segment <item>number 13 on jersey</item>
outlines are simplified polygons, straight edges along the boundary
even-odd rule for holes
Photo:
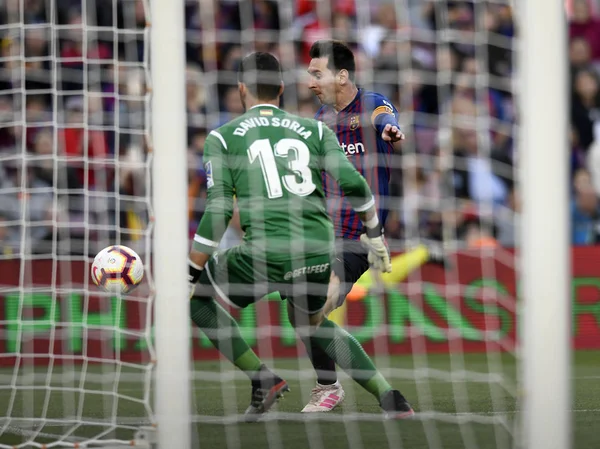
[[[283,187],[291,193],[300,196],[306,196],[311,194],[315,190],[316,186],[312,180],[312,173],[309,166],[310,158],[310,151],[307,145],[298,139],[286,138],[277,142],[273,148],[268,139],[261,139],[256,141],[248,148],[247,152],[250,162],[253,163],[258,159],[261,166],[263,176],[269,198],[272,199],[278,198],[283,196]],[[295,174],[289,174],[280,176],[278,171],[275,157],[289,158],[288,157],[292,151],[295,157],[288,161],[288,168]]]

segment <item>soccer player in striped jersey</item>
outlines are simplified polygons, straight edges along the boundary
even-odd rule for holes
[[[341,41],[323,40],[314,43],[310,50],[311,60],[308,69],[310,76],[309,87],[322,104],[315,117],[334,131],[347,157],[365,178],[374,194],[382,227],[388,215],[387,198],[389,194],[390,164],[394,143],[405,139],[398,122],[398,111],[385,96],[358,87],[355,83],[355,62],[352,50]],[[360,236],[363,232],[363,225],[337,183],[329,175],[323,174],[324,188],[328,203],[328,211],[333,221],[337,242],[330,293],[325,310],[326,314],[342,305],[353,284],[369,269],[368,253],[360,242]],[[338,381],[333,360],[320,348],[314,345],[308,351],[313,365],[317,373],[317,384],[312,392],[310,401],[301,412],[326,412],[332,410],[344,400],[344,390]],[[398,272],[402,270],[402,265],[417,268],[428,261],[442,263],[440,253],[428,253],[427,249],[421,247],[400,257],[405,260],[397,260],[392,269]],[[411,264],[405,264],[407,258],[411,258]]]

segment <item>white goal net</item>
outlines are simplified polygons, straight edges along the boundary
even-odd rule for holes
[[[517,329],[516,222],[520,209],[516,187],[515,16],[511,0],[293,0],[185,0],[185,12],[187,145],[188,163],[188,236],[172,236],[191,240],[204,210],[206,191],[202,160],[204,142],[210,130],[243,113],[235,74],[241,57],[255,50],[274,52],[284,68],[283,108],[292,113],[312,118],[320,105],[308,86],[308,49],[315,40],[337,38],[349,44],[355,53],[357,86],[383,94],[400,110],[399,122],[407,138],[392,154],[386,235],[394,257],[395,276],[383,284],[361,283],[333,318],[364,345],[382,374],[409,399],[418,414],[408,422],[384,421],[378,403],[338,368],[346,399],[332,413],[300,414],[315,385],[316,376],[301,342],[295,336],[282,301],[268,299],[233,314],[252,349],[290,383],[291,391],[260,424],[239,423],[251,396],[247,377],[219,355],[208,340],[190,321],[191,330],[193,443],[199,448],[443,448],[511,448],[516,445],[520,387],[517,366]],[[150,122],[150,0],[0,0],[0,448],[144,445],[135,432],[155,425],[153,386],[154,361],[151,244],[152,236]],[[111,244],[125,244],[139,253],[147,267],[144,283],[132,294],[120,298],[102,293],[90,282],[89,267],[97,251]],[[449,265],[425,264],[424,250],[413,251],[419,241],[446,251]],[[221,245],[236,245],[243,235],[234,222]]]

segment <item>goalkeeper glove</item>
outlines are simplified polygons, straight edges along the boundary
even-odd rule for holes
[[[188,264],[189,270],[188,274],[189,296],[190,300],[194,295],[196,285],[198,281],[203,270],[203,268],[188,259]]]
[[[360,236],[361,243],[368,249],[368,261],[373,268],[382,272],[389,273],[392,271],[392,266],[390,260],[389,250],[384,238],[383,231],[379,225],[375,228],[367,228],[366,233]]]

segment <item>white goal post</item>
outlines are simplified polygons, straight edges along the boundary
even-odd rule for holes
[[[187,152],[185,102],[185,76],[184,5],[182,0],[152,0],[151,32],[152,113],[153,191],[155,220],[153,264],[155,280],[156,374],[156,419],[159,449],[178,448],[191,448],[190,369],[190,329],[189,294],[187,286],[187,255],[188,251],[187,230]]]
[[[515,2],[520,20],[520,33],[518,90],[520,101],[520,148],[519,152],[521,192],[524,205],[521,225],[522,233],[520,253],[522,317],[521,330],[522,351],[521,355],[524,402],[521,447],[533,449],[558,449],[571,447],[571,399],[570,386],[571,356],[571,298],[570,285],[571,255],[569,250],[568,167],[568,131],[569,118],[567,62],[567,24],[564,1],[559,0],[525,0]]]

